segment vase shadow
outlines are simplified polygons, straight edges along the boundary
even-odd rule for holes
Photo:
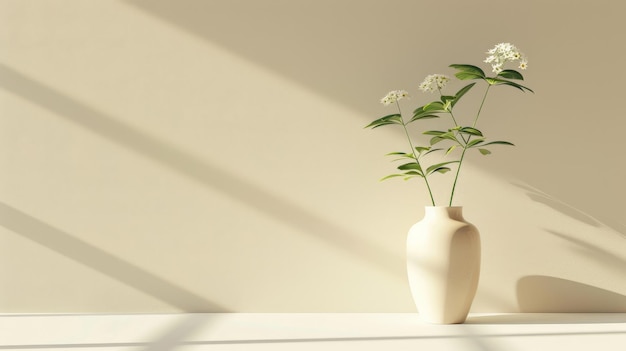
[[[481,315],[469,316],[464,324],[594,324],[617,323],[626,323],[626,314],[622,313],[507,313],[505,314]]]
[[[517,296],[520,312],[527,313],[603,313],[626,312],[626,296],[614,292],[589,285],[565,279],[549,276],[534,275],[522,277],[517,284]]]

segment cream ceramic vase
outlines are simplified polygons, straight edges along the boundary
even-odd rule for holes
[[[425,210],[425,217],[410,228],[407,239],[407,267],[410,289],[421,319],[429,323],[442,324],[463,323],[466,319],[476,292],[480,271],[481,250],[479,233],[476,227],[464,220],[462,213],[462,207],[435,207],[427,206]]]

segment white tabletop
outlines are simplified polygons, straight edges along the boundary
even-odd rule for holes
[[[0,314],[0,350],[134,350],[244,350],[248,351],[261,350],[394,350],[457,350],[468,351],[565,350],[569,351],[582,350],[626,350],[626,313],[590,314],[472,314],[464,325],[434,325],[423,323],[417,314],[383,313],[343,313],[339,314],[319,313],[218,313],[214,314],[148,314],[118,315]]]

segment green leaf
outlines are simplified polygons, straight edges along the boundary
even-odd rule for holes
[[[458,145],[453,145],[451,146],[447,149],[447,150],[445,154],[446,156],[452,152]]]
[[[378,119],[365,126],[365,128],[369,128],[371,127],[372,129],[377,128],[384,125],[393,124],[398,124],[402,125],[403,124],[402,117],[400,114],[391,114]]]
[[[476,74],[464,72],[459,72],[455,74],[456,77],[461,80],[468,80],[481,79],[485,79],[484,77]]]
[[[513,70],[504,70],[500,72],[499,72],[497,76],[509,79],[513,79],[522,80],[524,79],[522,75],[522,74],[517,71]]]
[[[458,138],[457,140],[456,135],[453,131],[450,131],[446,133],[445,134],[440,136],[441,137],[458,142]]]
[[[409,122],[409,123],[419,119],[438,118],[440,117],[435,114],[446,112],[441,102],[435,101],[420,107],[416,108],[413,113],[413,118]]]
[[[426,155],[427,155],[433,152],[439,151],[444,149],[438,148],[433,149],[431,148],[430,150],[423,154]]]
[[[440,142],[444,140],[450,140],[454,141],[459,144],[460,144],[458,140],[455,136],[453,132],[445,132],[442,134],[437,135],[435,134],[429,134],[432,135],[436,135],[430,140],[430,144],[433,145]],[[430,131],[433,132],[438,132],[436,131]]]
[[[438,136],[434,136],[436,137],[431,138],[429,142],[430,142],[431,145],[434,145],[442,141],[447,140],[444,138],[442,138]]]
[[[388,179],[396,177],[401,177],[405,175],[402,174],[390,174],[392,175],[388,175],[380,179],[379,181],[383,181]]]
[[[441,96],[441,100],[443,104],[442,106],[445,111],[449,112],[452,105],[453,106],[454,105],[455,97],[456,96],[447,96],[443,95],[445,96]]]
[[[420,177],[424,177],[421,175],[410,175],[412,176],[407,176],[403,179],[406,181],[411,180],[409,179],[415,178],[419,176]]]
[[[490,151],[486,149],[478,148],[480,149],[478,149],[481,154],[483,155],[487,155],[491,154],[491,151]]]
[[[441,101],[444,106],[447,102],[455,99],[455,96],[442,95],[441,97]]]
[[[483,146],[497,144],[504,145],[515,146],[514,144],[506,141],[493,141],[491,142],[490,142],[483,144]]]
[[[450,171],[451,171],[451,169],[447,167],[440,167],[435,169],[429,174],[436,173],[434,172],[442,173],[442,174],[447,172]]]
[[[472,73],[480,75],[484,77],[485,75],[483,70],[477,66],[465,64],[451,64],[449,67],[455,68],[459,71]]]
[[[438,101],[434,101],[432,102],[427,104],[423,106],[423,111],[427,112],[438,111],[445,111],[444,107],[442,102]]]
[[[401,175],[405,178],[402,179],[406,181],[408,180],[416,177],[420,177],[424,178],[424,176],[421,172],[415,171],[408,171]]]
[[[408,162],[410,163],[406,163],[397,167],[397,169],[402,170],[413,170],[422,171],[421,167],[418,163],[414,162]]]
[[[439,131],[433,130],[431,131],[426,131],[422,133],[425,135],[433,135],[437,136],[447,133],[443,131]]]
[[[439,118],[440,116],[432,114],[421,114],[419,115],[415,115],[407,124],[417,120],[424,119],[428,119]]]
[[[427,151],[431,149],[431,147],[427,147],[417,146],[416,148],[415,146],[415,150],[419,153],[417,154],[421,154],[425,151]]]
[[[476,145],[484,142],[484,138],[478,138],[480,139],[475,139],[470,141],[467,145],[468,148],[471,148],[476,146]]]
[[[414,110],[414,116],[425,114],[435,113],[442,112],[446,112],[443,108],[443,103],[438,101],[434,101],[423,106],[419,107]]]
[[[418,176],[423,177],[425,176],[419,171],[408,171],[403,174],[404,176],[408,176],[404,179],[406,180],[412,177]]]
[[[448,161],[450,162],[445,162],[433,165],[427,168],[426,174],[429,175],[433,173],[434,172],[440,172],[440,170],[444,169],[448,169],[440,173],[445,173],[445,172],[450,170],[451,169],[447,167],[443,167],[449,164],[457,163],[460,161]]]
[[[483,136],[482,132],[479,130],[475,128],[471,127],[463,127],[458,131],[461,133],[467,134],[475,136]]]
[[[451,104],[451,105],[453,108],[456,104],[465,93],[466,93],[477,83],[471,83],[460,89],[456,94],[454,99]]]
[[[484,72],[479,67],[471,65],[461,64],[453,64],[449,66],[458,70],[458,71],[455,75],[458,79],[462,80],[475,79],[485,79],[486,77]]]
[[[415,158],[414,154],[410,153],[410,154],[403,152],[392,152],[385,155],[388,156],[401,156],[391,161],[396,161],[406,159],[415,159]]]
[[[503,79],[497,78],[486,78],[487,82],[491,85],[508,85],[516,88],[524,92],[527,91],[534,93],[534,91],[533,90],[529,88],[514,82]]]

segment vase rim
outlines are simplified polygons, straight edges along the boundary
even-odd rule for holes
[[[464,210],[462,206],[426,206],[424,210],[425,216],[448,216],[451,218],[462,219]]]
[[[463,208],[463,206],[441,206],[437,205],[437,206],[428,205],[424,207],[427,208],[452,208],[450,209],[459,208]]]

